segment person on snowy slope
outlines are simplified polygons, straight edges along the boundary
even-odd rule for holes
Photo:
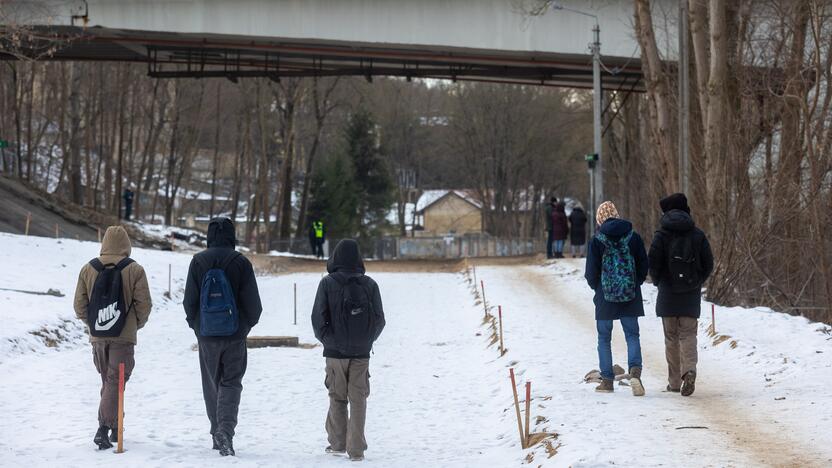
[[[598,207],[596,218],[599,230],[589,243],[586,264],[585,277],[589,286],[595,291],[594,299],[598,340],[598,352],[602,382],[595,390],[599,392],[614,392],[614,376],[611,347],[611,338],[614,320],[619,320],[624,331],[628,350],[628,363],[631,388],[635,396],[644,396],[644,389],[641,379],[642,363],[638,319],[644,312],[640,286],[645,281],[648,271],[648,259],[642,238],[634,231],[631,222],[620,218],[617,210],[612,202],[606,201]]]
[[[190,264],[183,302],[187,323],[197,336],[203,394],[214,447],[222,456],[235,455],[233,443],[242,388],[242,382],[247,366],[246,338],[250,330],[258,323],[262,310],[258,288],[251,263],[241,254],[235,250],[236,240],[234,224],[227,218],[214,218],[209,224],[207,238],[207,249],[195,255]]]
[[[118,432],[117,424],[119,364],[124,363],[125,383],[129,378],[134,367],[134,347],[137,342],[137,331],[147,323],[152,306],[147,278],[143,267],[131,259],[131,243],[127,233],[122,226],[112,226],[107,228],[101,244],[100,255],[83,266],[80,272],[74,298],[74,309],[77,317],[87,323],[92,347],[94,364],[101,377],[102,388],[98,413],[99,427],[94,437],[94,442],[101,450],[113,447],[111,442],[117,442]]]
[[[660,222],[660,229],[655,233],[649,252],[650,275],[658,290],[656,313],[662,318],[668,367],[668,391],[679,392],[684,396],[689,396],[694,392],[698,357],[697,350],[698,319],[701,311],[701,289],[714,267],[713,255],[706,235],[696,226],[691,216],[686,196],[680,192],[659,200],[663,215]]]
[[[569,228],[568,219],[565,213],[565,204],[562,202],[556,204],[553,211],[551,220],[552,224],[552,237],[554,241],[553,252],[553,258],[563,258],[564,245],[569,233]]]
[[[323,354],[326,359],[325,385],[331,398],[325,426],[328,436],[327,452],[337,454],[348,453],[350,460],[362,461],[367,447],[364,431],[366,412],[366,400],[370,393],[369,380],[369,359],[373,344],[379,337],[385,325],[385,319],[378,285],[373,279],[365,275],[365,269],[356,240],[344,239],[338,243],[327,265],[328,275],[320,281],[312,312],[311,320],[315,336],[324,346]]]

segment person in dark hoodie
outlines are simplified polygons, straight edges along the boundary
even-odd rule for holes
[[[552,237],[554,241],[554,245],[553,258],[564,258],[563,253],[564,245],[569,233],[569,228],[568,219],[565,213],[565,204],[562,202],[555,204],[552,214]]]
[[[644,315],[643,303],[640,285],[645,281],[648,271],[648,259],[642,238],[634,231],[631,222],[620,218],[617,210],[612,202],[604,201],[598,208],[596,216],[598,231],[588,245],[585,276],[588,284],[595,292],[594,299],[598,341],[599,362],[602,381],[595,391],[608,393],[614,391],[614,377],[611,347],[613,321],[620,320],[627,342],[630,383],[634,396],[644,396],[644,388],[641,381],[642,363],[638,318]]]
[[[209,224],[207,238],[207,249],[195,255],[190,264],[183,303],[187,322],[197,336],[203,393],[214,447],[222,456],[235,455],[233,443],[242,388],[242,381],[247,365],[246,338],[251,328],[258,323],[262,309],[259,293],[252,265],[244,256],[235,250],[236,240],[234,224],[227,218],[214,218]],[[216,312],[222,308],[222,315]]]
[[[662,318],[668,367],[668,391],[679,392],[684,396],[689,396],[694,392],[698,357],[697,350],[697,333],[701,307],[701,287],[713,271],[714,259],[707,237],[695,224],[691,216],[686,196],[680,192],[659,200],[663,215],[660,222],[660,229],[655,233],[649,252],[650,275],[658,290],[656,309],[657,315]]]
[[[385,325],[385,319],[378,285],[373,279],[365,275],[365,269],[356,240],[344,239],[338,243],[327,263],[327,275],[320,281],[313,308],[311,319],[315,336],[323,344],[326,361],[325,385],[331,399],[325,425],[329,444],[325,452],[337,454],[347,453],[352,461],[362,461],[367,447],[364,431],[366,415],[366,400],[370,393],[369,380],[369,358],[373,344],[379,337]]]
[[[582,257],[584,256],[586,240],[586,229],[587,217],[583,209],[580,205],[576,205],[572,210],[568,218],[570,225],[570,248],[573,258]]]

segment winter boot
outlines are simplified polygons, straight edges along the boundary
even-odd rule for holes
[[[110,437],[109,438],[110,442],[114,444],[118,442],[118,429],[119,428],[115,427],[111,429]]]
[[[214,436],[214,440],[218,450],[221,456],[235,456],[235,452],[233,446],[232,439],[227,435],[223,432],[219,431]]]
[[[613,380],[609,379],[602,379],[601,384],[596,387],[595,390],[596,392],[605,393],[610,393],[614,392],[614,385]]]
[[[326,453],[331,454],[338,455],[342,455],[346,454],[346,450],[344,449],[338,450],[334,449],[330,446],[327,446],[325,450]]]
[[[642,368],[638,367],[634,367],[629,369],[630,381],[630,385],[634,396],[645,396],[645,390],[643,385],[641,381],[641,376]]]
[[[683,377],[683,381],[681,389],[681,395],[686,397],[691,395],[694,393],[695,387],[696,371],[688,371]]]
[[[95,435],[94,439],[94,443],[98,446],[99,450],[103,450],[108,449],[113,447],[109,440],[109,434],[110,428],[106,426],[100,426]]]
[[[669,385],[667,385],[666,390],[668,392],[679,393],[680,391],[680,389],[678,388],[674,388]]]

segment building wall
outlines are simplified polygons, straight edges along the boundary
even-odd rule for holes
[[[445,235],[453,231],[457,235],[462,235],[468,233],[480,233],[482,229],[482,217],[479,209],[455,195],[450,195],[440,200],[427,208],[424,213],[424,230],[418,235],[429,236]]]

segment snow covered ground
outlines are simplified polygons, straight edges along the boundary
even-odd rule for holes
[[[828,327],[768,311],[717,308],[717,332],[731,337],[716,345],[706,334],[710,319],[701,321],[700,375],[695,396],[687,399],[665,392],[663,344],[659,323],[649,306],[642,328],[647,396],[635,399],[624,386],[611,395],[598,395],[581,377],[597,365],[591,295],[581,279],[582,264],[572,260],[544,266],[477,267],[478,278],[485,281],[488,305],[503,305],[507,353],[500,357],[482,320],[483,308],[474,295],[470,275],[442,273],[374,273],[380,285],[388,324],[371,360],[371,392],[367,425],[367,464],[380,467],[635,466],[684,465],[695,466],[828,466],[832,464],[832,417],[830,410],[832,338]],[[180,302],[190,255],[137,249],[132,256],[147,269],[155,305],[148,326],[139,333],[135,370],[126,395],[125,455],[96,451],[93,446],[99,383],[82,326],[73,318],[72,297],[81,264],[97,254],[97,243],[0,234],[0,288],[39,291],[58,288],[65,297],[41,296],[0,289],[0,466],[15,466],[200,466],[220,461],[211,444],[201,396],[195,339],[185,324]],[[239,457],[222,462],[235,466],[340,467],[348,461],[322,453],[326,442],[323,426],[327,403],[320,346],[309,349],[251,349],[235,445]],[[307,273],[258,278],[265,312],[253,335],[299,335],[301,343],[314,343],[308,317],[320,274]],[[520,448],[507,368],[516,368],[519,388],[526,379],[532,381],[532,430],[558,433],[558,437],[524,451]],[[624,364],[623,338],[617,326],[614,351],[616,362]],[[293,325],[292,284],[298,286],[298,325]],[[169,264],[172,272],[172,299],[166,299]],[[654,300],[654,288],[644,287],[646,301]],[[676,429],[693,425],[707,429]]]

